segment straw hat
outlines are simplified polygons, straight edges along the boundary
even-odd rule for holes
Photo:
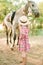
[[[27,25],[28,24],[28,20],[26,16],[21,16],[18,21],[20,25]]]

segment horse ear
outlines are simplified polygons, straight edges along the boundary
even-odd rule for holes
[[[28,0],[27,3],[28,8],[30,5],[30,1]]]
[[[30,0],[28,0],[28,3],[30,3]]]

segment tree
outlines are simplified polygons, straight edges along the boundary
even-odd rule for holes
[[[43,17],[43,2],[40,2],[38,6],[41,14]]]
[[[6,15],[8,13],[15,8],[12,4],[13,3],[6,0],[0,0],[0,22],[2,22],[2,21]]]
[[[10,13],[8,12],[12,11],[19,9],[23,4],[26,4],[22,1],[23,2],[19,2],[19,0],[0,0],[0,22],[2,22],[7,13]],[[12,4],[16,2],[18,2],[18,5],[13,5],[15,4]]]

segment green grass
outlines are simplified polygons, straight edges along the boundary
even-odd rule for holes
[[[30,37],[31,36],[36,36],[34,35],[39,36],[43,36],[43,29],[34,29],[34,30],[29,32]]]

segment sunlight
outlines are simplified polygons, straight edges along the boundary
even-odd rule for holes
[[[0,30],[3,30],[4,29],[1,23],[0,25]]]

